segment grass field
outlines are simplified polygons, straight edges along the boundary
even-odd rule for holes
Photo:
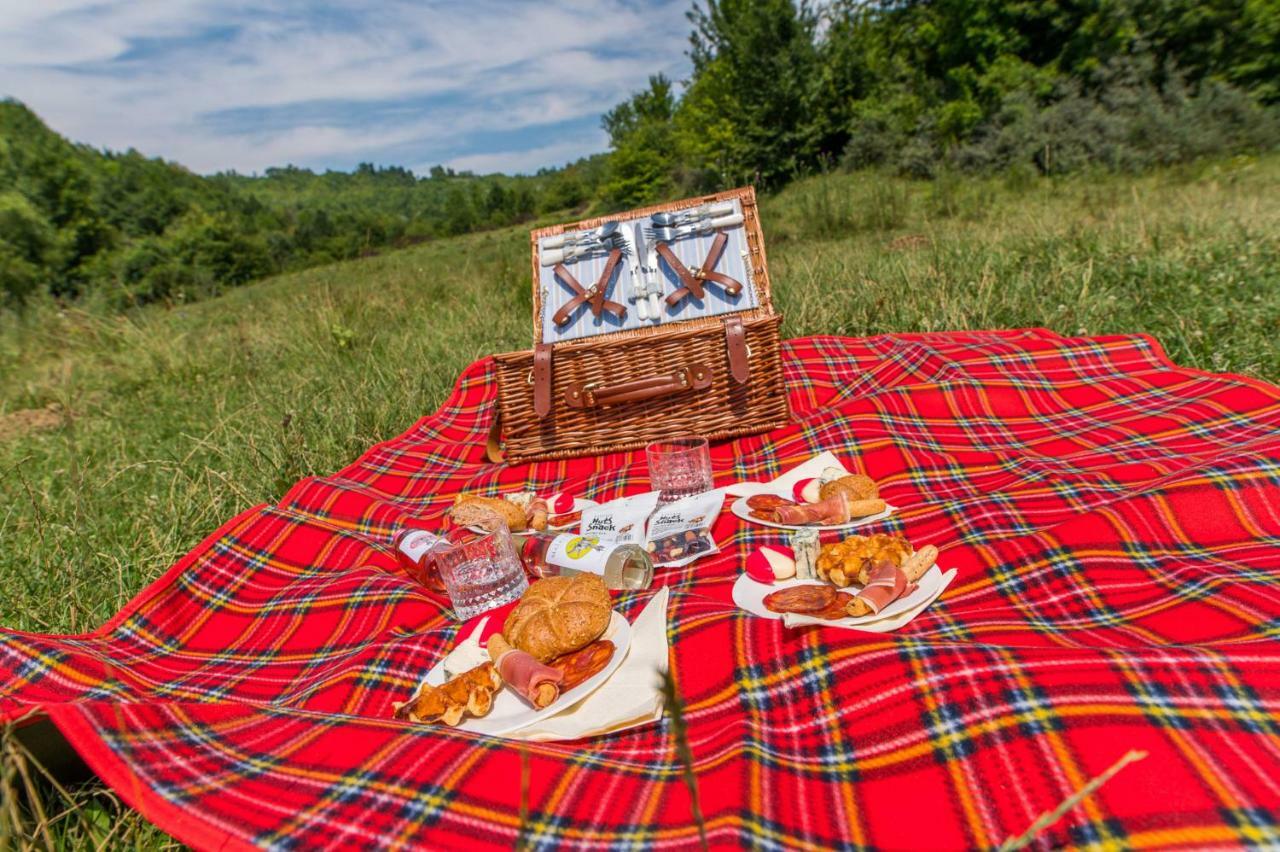
[[[394,436],[439,404],[464,365],[487,353],[530,345],[528,236],[524,228],[475,235],[261,282],[208,302],[113,317],[43,306],[22,317],[0,316],[0,625],[38,631],[83,631],[93,629],[224,520],[253,504],[273,501],[298,477],[339,469],[372,443]],[[1069,180],[943,178],[924,184],[868,173],[814,177],[762,204],[771,270],[786,336],[1039,326],[1069,334],[1152,333],[1182,365],[1280,379],[1280,156],[1198,164],[1139,177],[1079,176]],[[47,838],[10,797],[23,783],[18,760],[7,752],[0,778],[0,846],[57,843],[161,844],[165,838],[101,790],[46,799]]]

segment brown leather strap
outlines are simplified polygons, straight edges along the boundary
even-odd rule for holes
[[[747,382],[750,376],[748,347],[746,342],[744,325],[740,316],[734,315],[727,317],[724,321],[726,337],[727,355],[731,377],[739,384],[743,384]]]
[[[676,274],[682,286],[667,296],[666,303],[673,306],[690,294],[701,301],[705,294],[704,285],[708,280],[721,286],[729,296],[737,296],[742,290],[742,284],[726,274],[714,271],[727,245],[728,239],[724,232],[718,232],[709,249],[703,264],[693,271],[688,270],[665,243],[659,243],[656,248],[658,252]]]
[[[553,273],[576,295],[553,314],[553,322],[557,325],[563,325],[568,323],[574,311],[582,304],[589,303],[594,316],[599,317],[605,311],[620,319],[626,316],[626,308],[622,304],[604,299],[622,255],[620,248],[610,252],[603,272],[592,288],[586,289],[561,262],[553,266]]]
[[[704,365],[695,364],[657,375],[616,384],[573,382],[565,388],[565,403],[572,408],[592,408],[651,399],[691,390],[705,389],[711,385],[711,372]]]
[[[594,316],[600,317],[603,310],[607,310],[620,319],[626,315],[626,307],[616,302],[606,301],[605,294],[612,281],[615,270],[622,258],[622,253],[620,249],[615,249],[610,252],[604,269],[593,289],[593,295],[591,299],[591,309]]]
[[[669,305],[674,304],[691,292],[699,300],[705,297],[701,279],[694,276],[683,264],[666,243],[658,243],[655,248],[658,253],[675,273],[683,286],[667,297],[666,301]]]
[[[501,444],[501,419],[500,412],[495,405],[494,413],[486,445],[486,456],[489,461],[495,463],[501,463],[505,461],[505,453]]]
[[[544,343],[535,345],[534,352],[533,381],[534,390],[533,394],[535,414],[539,417],[545,417],[551,412],[553,371],[552,366],[552,345]]]

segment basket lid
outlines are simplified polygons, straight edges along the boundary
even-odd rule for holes
[[[745,187],[531,231],[534,343],[556,343],[628,332],[651,333],[675,323],[718,324],[725,314],[746,312],[770,314],[774,312],[754,188]]]

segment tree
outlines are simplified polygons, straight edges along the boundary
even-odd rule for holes
[[[608,132],[613,151],[604,190],[605,201],[615,209],[639,206],[660,199],[671,190],[673,182],[673,171],[678,160],[673,121],[676,108],[676,101],[671,83],[663,74],[649,77],[649,87],[637,93],[605,114],[602,119],[602,127]]]
[[[757,181],[770,188],[814,166],[817,158],[813,108],[817,86],[816,15],[805,2],[795,3],[790,0],[707,0],[706,9],[695,6],[688,16],[694,27],[690,40],[694,75],[676,116],[682,148],[694,169],[711,172],[721,185]]]

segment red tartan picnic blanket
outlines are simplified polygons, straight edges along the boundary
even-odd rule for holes
[[[825,448],[872,475],[900,512],[883,526],[942,549],[940,564],[960,571],[946,595],[908,626],[889,636],[783,625],[735,610],[728,593],[747,549],[779,537],[723,513],[714,531],[723,553],[681,569],[660,571],[656,583],[670,586],[671,669],[683,701],[703,820],[711,846],[988,847],[1018,833],[1133,748],[1147,752],[1040,837],[1045,846],[1280,844],[1280,389],[1253,380],[1176,368],[1149,337],[1067,338],[1031,331],[803,339],[786,344],[792,426],[713,447],[718,483],[769,478]],[[408,516],[439,517],[456,491],[522,486],[606,498],[648,489],[642,452],[509,468],[486,463],[483,450],[496,391],[490,361],[470,366],[442,409],[333,476],[302,480],[277,505],[253,508],[226,524],[96,633],[74,637],[0,631],[0,716],[15,718],[39,708],[107,784],[159,826],[196,847],[333,847],[417,844],[441,847],[586,845],[696,847],[699,833],[669,721],[589,741],[525,746],[527,786],[522,793],[522,752],[513,743],[394,721],[390,709],[451,646],[457,630],[442,606],[399,572],[388,541]],[[654,592],[619,593],[619,608],[633,617]]]

